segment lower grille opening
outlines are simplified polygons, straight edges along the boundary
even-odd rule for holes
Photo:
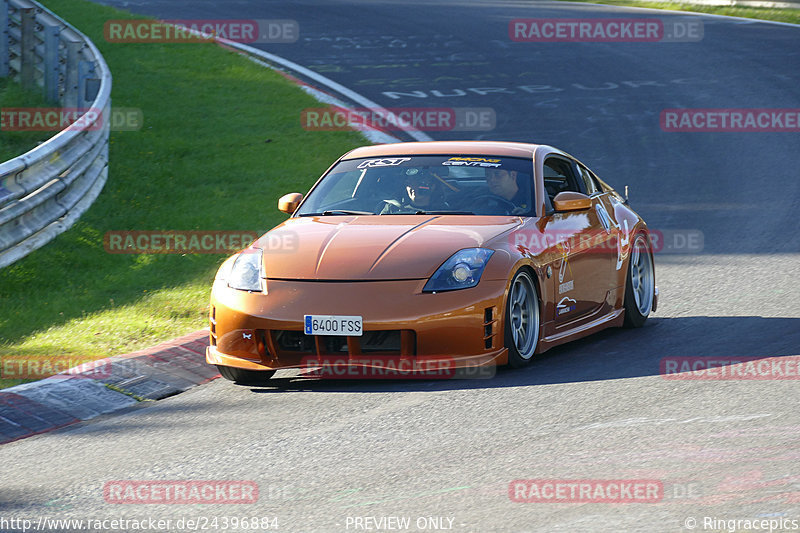
[[[387,330],[365,331],[362,336],[351,337],[343,336],[318,336],[306,335],[303,331],[273,330],[265,333],[272,336],[273,345],[278,355],[350,355],[353,349],[353,355],[367,354],[388,355],[414,355],[416,351],[416,340],[414,332],[410,330]],[[319,350],[323,353],[318,353],[317,341],[319,343]]]
[[[314,337],[307,335],[301,331],[278,330],[273,332],[275,345],[278,351],[302,353],[316,353]]]
[[[322,336],[325,354],[348,354],[347,338],[346,336]]]
[[[365,354],[386,353],[400,354],[401,350],[401,335],[399,330],[390,330],[388,331],[366,331],[359,339],[359,344],[361,352]]]

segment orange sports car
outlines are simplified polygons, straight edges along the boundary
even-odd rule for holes
[[[496,365],[526,366],[537,353],[608,327],[641,327],[657,305],[653,252],[647,226],[622,197],[577,159],[551,146],[508,142],[445,141],[367,146],[350,151],[332,165],[305,196],[294,192],[279,199],[278,208],[291,217],[224,262],[213,283],[210,312],[210,342],[206,358],[228,379],[253,385],[272,376],[277,369],[302,368],[310,375],[337,377],[457,377],[470,369],[494,369]]]

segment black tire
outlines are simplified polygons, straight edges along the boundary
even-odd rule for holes
[[[265,371],[257,371],[242,369],[220,365],[216,365],[222,377],[226,379],[242,385],[260,385],[264,384],[275,374],[275,370]]]
[[[655,294],[655,277],[652,250],[647,236],[642,232],[635,235],[628,260],[624,304],[625,311],[624,326],[628,328],[637,328],[643,326],[652,310]]]
[[[506,305],[504,335],[505,345],[508,349],[508,362],[511,367],[520,368],[530,364],[537,347],[539,339],[540,315],[538,295],[532,274],[527,270],[523,269],[516,273],[510,285]]]

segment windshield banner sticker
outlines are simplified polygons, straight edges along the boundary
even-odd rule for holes
[[[366,160],[359,164],[357,168],[361,169],[366,168],[380,167],[391,166],[397,166],[402,164],[411,160],[411,158],[384,158],[382,159],[376,159]]]
[[[490,159],[478,157],[453,157],[442,163],[444,166],[458,166],[481,167],[496,168],[501,166],[501,159]]]

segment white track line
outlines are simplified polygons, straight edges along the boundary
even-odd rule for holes
[[[389,144],[402,142],[402,140],[377,129],[372,128],[366,125],[360,125],[356,128],[353,124],[353,129],[361,133],[369,141],[374,144]],[[300,80],[296,80],[300,83],[300,88],[320,102],[345,109],[350,109],[345,103],[331,95],[305,83]],[[248,55],[248,59],[261,66],[272,69],[275,69],[274,65]]]
[[[303,66],[281,57],[244,44],[217,37],[217,41],[233,48],[258,57],[265,61],[266,66],[272,68],[272,64],[276,64],[301,75],[341,95],[358,104],[376,111],[389,118],[389,122],[402,123],[397,116],[376,103],[348,88]],[[417,141],[433,141],[431,137],[421,131],[407,131],[406,133]],[[383,133],[388,137],[396,140],[390,142],[399,142],[400,140]],[[348,107],[339,102],[340,107]]]

